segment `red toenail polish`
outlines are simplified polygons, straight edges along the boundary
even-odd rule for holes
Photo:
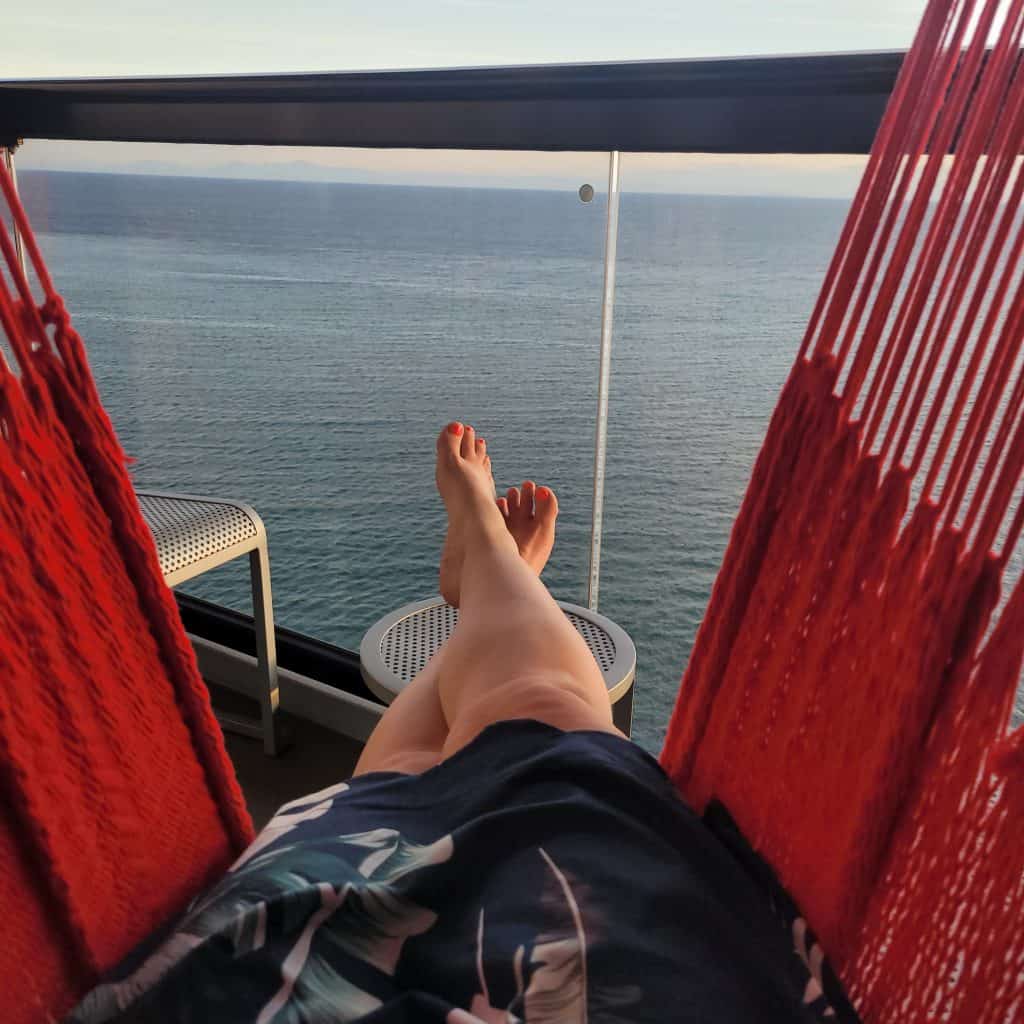
[[[460,423],[453,423],[448,426],[449,433],[455,436],[460,436],[463,432],[463,425]]]
[[[550,492],[548,488],[544,487],[539,487],[536,492],[536,496],[541,500],[546,501],[550,496]]]

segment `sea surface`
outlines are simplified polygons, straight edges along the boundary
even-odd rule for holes
[[[588,566],[605,210],[602,197],[583,205],[574,192],[417,188],[23,171],[22,189],[45,254],[87,345],[98,385],[141,486],[241,498],[255,505],[268,525],[277,622],[353,649],[378,616],[406,602],[434,594],[444,514],[433,484],[433,437],[445,420],[461,418],[486,437],[500,489],[529,477],[556,489],[561,507],[557,544],[546,578],[555,596],[585,604]],[[621,208],[600,607],[631,634],[639,651],[633,735],[650,750],[659,748],[678,684],[758,448],[846,212],[845,201],[625,194]],[[185,585],[191,593],[248,609],[248,568],[240,561]]]

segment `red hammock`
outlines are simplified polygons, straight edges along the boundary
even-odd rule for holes
[[[2,1018],[8,1024],[48,1020],[63,1014],[97,977],[221,872],[251,837],[251,825],[171,593],[164,585],[152,540],[139,512],[120,447],[97,396],[81,344],[49,279],[5,169],[0,164],[0,187],[23,237],[45,297],[38,308],[19,269],[9,233],[0,217],[0,244],[13,288],[0,270],[0,320],[20,369],[20,378],[0,361],[0,731],[0,901]]]
[[[807,914],[866,1021],[1004,1022],[1024,1018],[1024,733],[1009,728],[1024,650],[1024,586],[1017,584],[997,617],[1001,577],[1024,526],[1020,487],[1024,462],[1024,284],[1021,279],[1024,124],[1024,74],[1020,62],[1024,1],[932,0],[897,84],[798,357],[774,414],[682,685],[661,761],[690,802],[701,809],[712,796],[722,800]],[[1006,16],[990,53],[984,48],[997,17]],[[942,159],[955,141],[956,160]]]
[[[1024,73],[1020,69],[1024,0],[932,0],[896,87],[802,347],[768,431],[688,668],[663,754],[663,764],[696,807],[721,798],[800,903],[837,964],[865,1021],[1007,1022],[1024,1016],[1024,740],[1009,724],[1024,651],[1024,586],[1000,603],[1000,578],[1024,526],[1020,489],[1024,467],[1024,222]],[[45,299],[35,305],[1,220],[0,241],[13,286],[0,275],[0,317],[22,375],[0,368],[0,655],[6,681],[0,699],[0,900],[5,946],[0,975],[7,1021],[29,1021],[60,1013],[144,934],[178,910],[249,839],[250,829],[206,696],[123,466],[124,458],[95,392],[81,344],[46,273],[5,171],[0,185],[28,247]],[[998,16],[1003,16],[993,50],[984,47]]]

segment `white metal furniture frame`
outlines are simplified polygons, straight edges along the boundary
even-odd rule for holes
[[[260,718],[218,712],[218,719],[225,729],[262,739],[265,753],[276,756],[280,746],[277,717],[279,702],[278,675],[266,528],[260,516],[248,505],[231,500],[187,494],[137,490],[141,512],[155,540],[161,569],[168,586],[175,586],[245,554],[249,555],[255,635],[257,669],[260,677]]]
[[[437,596],[405,605],[383,617],[366,632],[360,646],[361,673],[369,689],[388,705],[426,664],[455,628],[459,612]],[[582,606],[560,601],[559,605],[588,645],[604,676],[610,701],[614,704],[628,693],[636,675],[636,648],[626,632],[609,618]]]

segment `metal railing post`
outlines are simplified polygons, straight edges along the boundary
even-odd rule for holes
[[[620,189],[620,152],[612,151],[609,155],[609,165],[604,277],[601,324],[597,416],[595,439],[594,474],[590,561],[587,602],[590,609],[597,610],[599,598],[600,568],[607,436],[607,427],[613,318]]]
[[[16,194],[18,190],[16,170],[14,160],[14,146],[3,146],[4,161]],[[27,274],[26,258],[22,238],[15,224],[13,228],[13,238],[19,263],[23,273]]]
[[[4,164],[9,174],[16,194],[17,192],[17,181],[14,160],[14,146],[0,145],[3,155]],[[12,232],[17,258],[23,274],[27,275],[27,268],[24,247],[21,235],[16,225],[12,224]],[[0,345],[0,370],[10,369],[4,349]]]

